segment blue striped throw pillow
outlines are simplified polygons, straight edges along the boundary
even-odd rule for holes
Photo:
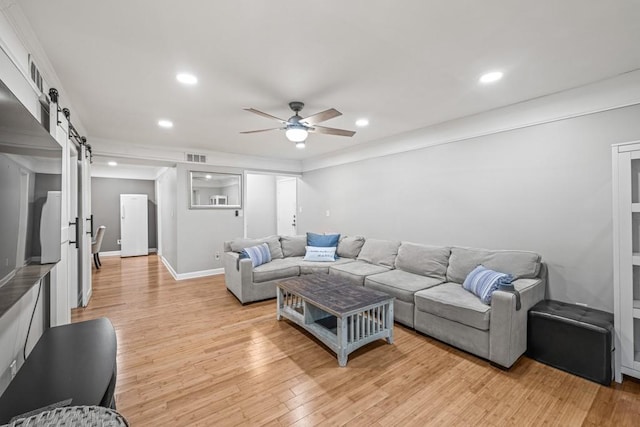
[[[267,243],[263,243],[259,245],[246,248],[242,251],[243,258],[249,257],[251,260],[254,268],[258,266],[271,261],[271,256],[268,244]]]
[[[513,276],[509,274],[497,272],[489,269],[479,264],[475,269],[471,271],[465,279],[463,284],[463,288],[471,292],[480,298],[482,303],[490,305],[492,294],[500,285],[509,284],[513,281]]]

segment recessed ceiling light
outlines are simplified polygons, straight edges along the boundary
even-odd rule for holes
[[[495,82],[499,80],[503,77],[503,72],[497,71],[493,71],[495,72],[490,72],[485,74],[480,77],[479,82],[484,84],[491,83]]]
[[[207,179],[212,179],[212,175],[208,174],[204,177]]]
[[[355,122],[356,126],[361,127],[363,127],[368,126],[369,122],[369,120],[365,118],[360,118]]]
[[[158,123],[159,126],[165,128],[172,128],[174,123],[169,120],[166,120],[162,119],[164,120],[159,120]]]
[[[115,161],[110,161],[109,160],[108,165],[114,167],[118,165],[119,164]]]
[[[187,85],[193,85],[197,84],[198,80],[196,76],[192,74],[186,73],[179,73],[176,75],[176,79],[181,83]]]

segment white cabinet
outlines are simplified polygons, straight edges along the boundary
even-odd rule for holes
[[[616,354],[615,381],[620,382],[622,373],[640,379],[640,141],[612,145],[613,194],[614,288],[614,304],[616,339]]]

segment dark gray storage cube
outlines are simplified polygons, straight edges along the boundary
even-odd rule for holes
[[[576,305],[550,300],[543,300],[530,309],[528,316],[528,338],[527,355],[536,360],[562,370],[608,386],[612,380],[613,322],[613,314],[603,311]]]

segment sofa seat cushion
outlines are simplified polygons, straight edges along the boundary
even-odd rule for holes
[[[253,269],[253,282],[258,283],[298,276],[300,273],[300,268],[294,258],[285,258],[283,259],[275,259],[270,262],[261,265]]]
[[[393,296],[400,300],[413,304],[415,292],[435,286],[444,282],[439,279],[428,277],[407,272],[400,270],[391,270],[389,271],[365,277],[365,287],[384,292]]]
[[[460,284],[448,282],[415,293],[415,302],[416,310],[425,312],[481,330],[489,330],[491,307],[482,303],[478,297],[467,291]]]
[[[402,242],[398,250],[398,254],[395,263],[395,268],[424,276],[440,279],[440,282],[444,282],[450,255],[450,249],[446,247],[433,246],[406,242]]]
[[[489,269],[500,272],[510,274],[516,279],[525,278],[535,278],[539,273],[541,266],[541,257],[537,253],[524,251],[506,250],[494,250],[454,247],[451,250],[446,276],[448,281],[462,284],[470,272],[480,264]]]
[[[329,274],[338,276],[345,279],[354,284],[363,286],[365,277],[371,275],[385,272],[390,270],[390,268],[361,261],[356,260],[345,264],[333,265],[329,268]]]
[[[328,274],[330,267],[350,263],[355,261],[353,259],[345,258],[340,258],[332,262],[322,262],[304,261],[303,257],[291,257],[290,259],[296,263],[300,268],[300,274],[312,274],[319,273]]]

